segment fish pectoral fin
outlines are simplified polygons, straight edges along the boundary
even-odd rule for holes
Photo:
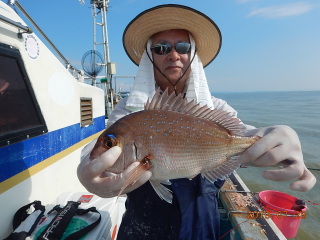
[[[161,184],[160,181],[154,180],[149,180],[152,186],[160,198],[168,202],[168,203],[172,203],[173,195],[172,196],[172,191]]]
[[[150,159],[148,155],[147,157],[146,157],[140,161],[140,163],[132,172],[130,176],[125,182],[120,191],[117,197],[119,197],[123,191],[127,186],[132,185],[140,178],[143,173],[147,171],[150,167],[149,162]]]
[[[205,172],[203,172],[201,173],[202,177],[206,177],[212,183],[218,179],[224,179],[229,175],[236,169],[240,166],[240,163],[237,162],[238,156],[235,156],[231,157],[222,165],[212,170]]]
[[[172,183],[168,180],[164,181],[159,182],[166,185],[171,185]]]

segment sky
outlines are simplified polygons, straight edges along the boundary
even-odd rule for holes
[[[218,26],[222,34],[222,46],[219,54],[213,62],[205,68],[206,75],[211,92],[241,92],[264,91],[307,91],[320,90],[320,0],[301,1],[297,0],[200,0],[196,1],[186,0],[159,1],[151,0],[110,0],[107,19],[110,61],[116,63],[116,76],[136,75],[137,68],[126,55],[122,43],[122,35],[125,28],[130,21],[141,12],[157,5],[172,3],[184,5],[194,8],[210,17]],[[90,0],[84,0],[85,4],[81,5],[79,0],[19,0],[20,3],[46,34],[59,50],[76,68],[81,69],[81,60],[86,51],[93,49],[93,20]],[[124,90],[128,91],[134,79],[117,79],[117,89],[121,84]],[[101,27],[97,26],[97,42],[101,40]],[[32,27],[30,23],[23,17],[26,23]],[[102,53],[102,47],[97,49]],[[96,18],[100,20],[100,15]]]

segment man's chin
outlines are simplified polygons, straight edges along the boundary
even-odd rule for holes
[[[182,75],[182,73],[180,72],[176,74],[165,74],[167,78],[168,79],[174,84],[179,80]],[[179,83],[181,81],[180,79]]]

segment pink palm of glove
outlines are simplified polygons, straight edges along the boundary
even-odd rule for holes
[[[129,178],[130,174],[139,163],[137,162],[131,164],[123,173],[119,174],[115,174],[107,172],[107,169],[111,167],[119,157],[121,153],[121,147],[115,146],[110,149],[103,154],[98,158],[91,161],[89,160],[90,153],[82,160],[78,167],[77,171],[78,177],[83,186],[90,192],[95,194],[101,197],[108,198],[112,197],[117,196],[121,188],[124,184],[127,178]],[[144,184],[147,180],[148,181],[152,174],[150,171],[146,171],[137,182],[132,185],[128,186],[122,193],[126,193],[130,192]]]
[[[290,187],[292,190],[305,192],[310,190],[316,184],[316,179],[312,173],[307,169],[304,163],[300,142],[297,134],[291,127],[278,125],[274,126],[251,130],[246,133],[247,136],[257,135],[262,137],[259,141],[254,144],[239,156],[239,161],[241,164],[255,166],[271,166],[282,162],[287,167],[277,170],[267,170],[262,173],[262,176],[267,179],[277,181],[287,181],[295,179],[300,179],[298,181],[291,183]]]

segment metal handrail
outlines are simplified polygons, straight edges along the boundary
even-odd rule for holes
[[[79,70],[73,67],[70,63],[62,54],[50,40],[46,35],[35,22],[18,1],[16,0],[15,4],[24,15],[32,24],[45,39],[50,45],[58,54],[63,60],[65,62],[67,69],[73,69],[79,72],[80,72]],[[91,76],[84,73],[85,76],[93,81],[95,81],[95,78]]]
[[[16,0],[16,5],[19,9],[24,15],[32,24],[46,40],[51,46],[65,62],[66,65],[70,64],[69,62],[55,46],[46,35],[35,22],[31,17],[21,5],[18,0],[17,2]]]
[[[25,33],[32,33],[33,31],[32,29],[27,26],[25,26],[20,23],[14,21],[8,18],[3,16],[4,15],[0,15],[0,21],[4,22],[10,25],[18,28],[18,29],[26,31]]]

